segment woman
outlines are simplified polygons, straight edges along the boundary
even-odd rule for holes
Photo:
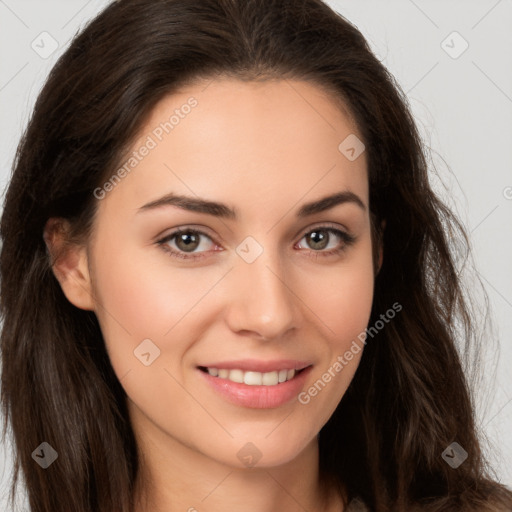
[[[450,240],[468,243],[461,225],[430,189],[423,148],[403,94],[354,27],[319,1],[125,0],[111,4],[79,34],[51,72],[19,148],[1,222],[2,334],[2,400],[33,511],[251,510],[492,511],[512,509],[512,491],[491,480],[481,453],[467,382],[456,346],[458,333],[474,338]]]

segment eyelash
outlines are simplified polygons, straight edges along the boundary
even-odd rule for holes
[[[323,225],[311,229],[303,234],[299,241],[306,236],[316,231],[326,231],[339,237],[342,241],[342,245],[337,248],[326,251],[309,250],[316,254],[311,258],[326,257],[331,257],[342,253],[356,241],[356,237],[339,229],[329,225]],[[187,253],[170,249],[167,243],[179,235],[186,233],[199,235],[203,235],[215,243],[216,243],[209,235],[199,230],[191,228],[180,228],[161,239],[156,243],[168,254],[172,257],[185,260],[197,260],[206,257],[205,251],[198,253]]]

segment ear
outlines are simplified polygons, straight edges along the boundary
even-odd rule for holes
[[[50,218],[45,225],[43,237],[47,247],[52,270],[68,300],[78,308],[86,310],[94,310],[94,304],[86,247],[73,242],[69,241],[70,224],[66,219],[58,218]]]
[[[376,272],[375,276],[378,274],[382,266],[383,260],[383,235],[386,225],[386,220],[381,220],[379,241],[378,254],[378,259]]]

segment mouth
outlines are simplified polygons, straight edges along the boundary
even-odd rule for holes
[[[300,369],[290,368],[285,368],[278,370],[267,372],[249,371],[245,371],[241,369],[232,369],[198,366],[199,370],[203,371],[213,377],[228,380],[235,383],[244,384],[250,386],[276,386],[291,380],[305,370],[308,366]]]
[[[255,409],[274,409],[280,407],[297,399],[300,392],[305,385],[309,374],[313,367],[310,363],[302,363],[291,361],[271,362],[254,361],[244,361],[221,363],[210,366],[197,366],[197,372],[203,382],[218,396],[236,406]]]

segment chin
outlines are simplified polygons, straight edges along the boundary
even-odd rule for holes
[[[220,462],[236,468],[267,468],[278,467],[289,463],[300,456],[307,450],[316,448],[317,432],[313,433],[306,437],[300,437],[293,427],[288,426],[279,433],[266,431],[265,434],[246,435],[230,440],[230,447],[221,449],[214,457]],[[289,436],[291,430],[295,430],[295,436]]]

